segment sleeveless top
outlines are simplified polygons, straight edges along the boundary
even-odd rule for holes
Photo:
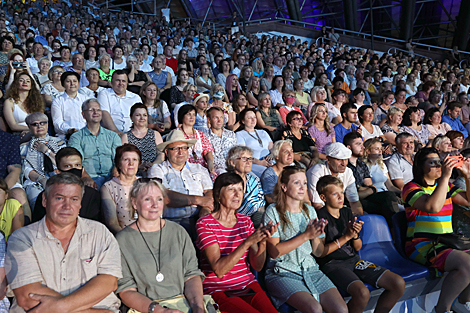
[[[161,89],[162,88],[166,85],[167,77],[169,75],[168,72],[162,70],[160,74],[157,74],[153,71],[147,73],[151,79],[157,86],[157,87]]]
[[[157,156],[157,148],[155,142],[155,134],[152,129],[148,129],[147,134],[142,138],[138,138],[130,131],[127,132],[128,140],[129,143],[134,145],[141,151],[142,155],[142,162],[145,163],[150,162],[154,162]]]
[[[29,114],[24,111],[15,103],[13,99],[12,100],[14,105],[13,114],[14,118],[18,125],[24,126],[28,126],[27,125],[25,121],[26,118]]]
[[[278,120],[277,110],[270,108],[269,111],[269,115],[264,112],[263,110],[259,110],[260,113],[264,122],[267,126],[274,127],[279,127],[280,125],[279,118]]]
[[[2,232],[4,236],[6,241],[7,241],[12,232],[12,223],[15,216],[21,206],[21,205],[17,200],[13,199],[7,199],[5,202],[2,212],[0,214],[0,232]]]

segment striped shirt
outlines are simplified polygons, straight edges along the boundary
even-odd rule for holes
[[[246,183],[246,190],[243,201],[239,209],[238,208],[238,213],[243,214],[250,216],[266,205],[265,199],[264,198],[264,194],[261,183],[258,177],[250,173],[248,173],[246,177],[247,182]]]
[[[220,224],[211,214],[199,219],[196,225],[198,237],[196,242],[197,248],[202,251],[211,245],[218,244],[220,249],[220,256],[223,257],[230,254],[254,232],[253,224],[248,216],[236,213],[237,223],[231,228],[227,228]],[[206,277],[203,283],[204,294],[211,294],[217,291],[221,291],[243,289],[250,284],[256,281],[247,264],[248,248],[232,269],[230,269],[220,280],[215,274],[206,258],[202,255],[200,266]]]
[[[451,233],[453,232],[452,223],[452,214],[453,210],[452,201],[452,197],[461,191],[461,190],[452,184],[449,183],[445,202],[441,210],[437,213],[427,213],[413,207],[415,203],[422,195],[431,195],[437,187],[437,184],[426,187],[421,186],[414,182],[410,182],[403,187],[402,196],[404,201],[408,224],[407,234],[407,238],[429,238],[429,234],[440,234]]]

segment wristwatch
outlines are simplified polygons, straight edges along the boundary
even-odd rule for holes
[[[155,309],[155,307],[159,304],[155,301],[152,301],[149,306],[148,311],[148,313],[153,313]]]

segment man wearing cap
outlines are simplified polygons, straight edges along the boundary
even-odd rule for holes
[[[212,198],[212,181],[206,168],[199,164],[188,162],[189,153],[188,149],[196,143],[197,139],[186,139],[181,130],[174,130],[169,133],[165,142],[157,145],[158,149],[166,154],[167,160],[160,164],[154,164],[149,171],[149,177],[161,179],[162,183],[168,190],[185,195],[192,195],[207,198]],[[202,206],[201,213],[198,209],[198,203],[194,202],[189,205],[184,207],[174,208],[167,207],[163,212],[163,217],[178,223],[184,227],[189,233],[194,240],[196,237],[195,224],[200,214],[205,214],[210,213],[210,209]]]
[[[320,198],[316,188],[316,184],[320,178],[326,175],[332,175],[339,178],[343,183],[343,190],[352,210],[355,215],[363,215],[363,209],[360,202],[353,173],[351,169],[347,167],[348,161],[352,154],[350,150],[341,143],[336,142],[326,146],[325,153],[327,157],[327,164],[318,164],[310,168],[307,172],[308,194],[313,206],[317,209],[323,208],[324,204]]]

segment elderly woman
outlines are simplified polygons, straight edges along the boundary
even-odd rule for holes
[[[398,134],[404,131],[403,130],[403,129],[400,125],[403,119],[403,111],[400,109],[396,107],[391,107],[388,111],[387,116],[387,120],[383,126],[381,128],[386,140],[390,143],[394,145],[395,145],[395,139]]]
[[[236,212],[242,203],[244,190],[244,181],[237,173],[222,173],[215,181],[213,189],[214,209],[211,214],[199,219],[196,226],[198,235],[196,245],[202,253],[201,267],[206,277],[203,284],[204,294],[211,294],[221,311],[229,313],[252,312],[273,313],[277,312],[251,272],[248,263],[257,271],[262,270],[266,257],[266,241],[277,229],[278,224],[269,223],[255,230],[249,217]]]
[[[129,193],[131,213],[137,215],[137,220],[126,227],[116,235],[121,251],[121,262],[123,266],[122,278],[118,280],[118,287],[116,291],[125,305],[131,309],[129,312],[170,312],[170,308],[166,309],[153,300],[168,299],[182,295],[188,300],[188,305],[194,313],[205,313],[202,286],[203,273],[198,269],[198,263],[194,247],[188,234],[183,227],[171,221],[161,218],[165,204],[165,189],[157,180],[141,179],[135,181]]]
[[[285,167],[293,164],[294,160],[294,153],[291,140],[279,140],[274,143],[271,153],[272,158],[277,162],[271,167],[268,167],[263,173],[260,178],[261,183],[267,204],[270,204],[275,202],[274,194],[273,194],[275,186],[282,171]]]
[[[30,129],[25,122],[26,117],[30,114],[36,112],[44,112],[44,103],[38,89],[31,76],[26,73],[21,73],[16,77],[8,91],[3,107],[3,116],[10,129],[16,134],[18,134],[23,138]]]
[[[453,154],[459,154],[463,147],[464,141],[465,139],[463,133],[459,132],[461,131],[456,131],[452,130],[448,132],[447,131],[446,135],[451,141],[452,146]]]
[[[253,151],[253,158],[252,172],[259,177],[267,167],[271,166],[271,163],[265,158],[268,156],[273,145],[273,142],[267,132],[263,130],[259,130],[255,129],[257,119],[256,110],[252,108],[244,109],[240,114],[240,123],[244,126],[243,130],[236,132],[238,144],[250,147]]]
[[[48,118],[44,113],[40,112],[30,114],[26,118],[26,122],[32,135],[32,139],[28,142],[24,143],[20,146],[20,154],[23,160],[22,167],[22,176],[21,181],[26,193],[30,206],[34,208],[38,195],[44,190],[48,178],[53,175],[56,168],[55,155],[60,149],[66,146],[65,142],[57,137],[48,136]]]
[[[447,156],[456,155],[453,151],[453,147],[450,138],[444,135],[438,135],[433,139],[432,143],[432,147],[438,151],[441,161],[445,159]]]
[[[179,109],[178,113],[178,117],[179,129],[183,132],[186,139],[197,139],[196,144],[189,149],[189,157],[188,161],[191,163],[196,163],[200,164],[208,169],[211,174],[214,174],[213,153],[214,150],[210,142],[205,134],[201,131],[194,128],[194,126],[196,119],[197,109],[192,105],[184,105]]]
[[[452,129],[448,123],[442,122],[442,115],[439,109],[437,108],[430,108],[426,113],[424,117],[423,124],[425,124],[430,132],[431,136],[429,137],[434,138],[439,135],[445,135],[447,132],[452,130]]]
[[[134,214],[132,214],[128,205],[130,191],[134,181],[139,177],[135,176],[142,161],[142,153],[137,147],[131,144],[125,144],[116,149],[115,159],[114,162],[118,175],[107,182],[101,188],[101,203],[104,214],[105,223],[109,230],[114,234],[118,233],[121,230],[134,222]]]
[[[327,97],[327,93],[326,89],[322,86],[314,86],[311,91],[311,96],[312,102],[307,108],[307,118],[310,120],[312,107],[317,103],[324,104],[328,111],[328,122],[332,122],[334,125],[342,121],[341,115],[339,110],[331,103],[326,101]]]
[[[99,65],[100,65],[98,70],[99,72],[99,83],[98,83],[100,86],[110,88],[111,86],[111,81],[112,75],[115,70],[110,68],[111,60],[111,56],[106,53],[99,56]]]
[[[43,96],[46,106],[50,107],[54,99],[63,94],[65,90],[61,83],[61,76],[65,71],[63,67],[59,66],[53,66],[48,73],[48,77],[50,81],[45,83],[44,84],[41,89],[41,93]]]
[[[262,188],[259,178],[251,173],[252,163],[253,165],[252,149],[246,146],[234,146],[229,150],[226,161],[227,171],[231,171],[237,173],[244,180],[244,195],[243,202],[237,212],[242,214],[249,215],[256,229],[260,225],[263,214],[265,210],[266,203],[264,198],[264,194]]]
[[[134,55],[129,55],[126,59],[127,65],[127,69],[126,67],[125,71],[128,77],[127,91],[128,90],[136,94],[139,94],[140,90],[144,83],[151,80],[147,74],[140,70],[140,66],[137,59]]]
[[[264,225],[280,224],[278,228],[267,241],[267,250],[271,258],[268,263],[265,280],[267,289],[272,298],[273,303],[277,307],[287,303],[302,312],[348,312],[346,304],[338,291],[330,280],[320,270],[318,265],[312,255],[316,253],[321,243],[319,238],[324,237],[323,229],[325,224],[318,220],[315,208],[305,203],[305,194],[307,194],[307,178],[304,170],[293,166],[284,167],[275,188],[276,204],[268,207],[264,217]]]
[[[43,58],[39,59],[38,64],[39,72],[34,74],[33,75],[34,78],[38,83],[41,87],[49,80],[49,76],[48,74],[52,64],[50,60],[46,57],[41,57]]]
[[[403,124],[403,131],[407,132],[413,135],[415,139],[418,143],[422,147],[426,146],[428,142],[431,138],[431,134],[426,125],[422,125],[421,120],[421,115],[419,107],[410,107],[404,112],[402,126]]]
[[[282,139],[285,140],[290,139],[292,143],[294,154],[294,160],[309,168],[315,164],[318,160],[318,151],[315,147],[315,143],[310,135],[306,130],[302,128],[303,122],[303,117],[302,112],[292,111],[286,116],[287,127],[282,134]]]
[[[435,239],[439,236],[445,236],[453,232],[452,223],[453,204],[467,207],[470,206],[470,160],[465,158],[463,166],[459,168],[466,182],[467,192],[460,190],[449,182],[453,169],[458,161],[448,158],[441,161],[438,151],[433,148],[423,148],[415,156],[413,166],[413,180],[404,186],[402,196],[407,213],[408,227],[406,238],[405,253],[416,262],[436,269],[441,272],[448,272],[448,275],[444,278],[443,287],[436,306],[432,311],[439,313],[450,312],[452,304],[457,297],[460,303],[470,306],[470,294],[461,291],[469,289],[470,285],[470,277],[466,274],[470,264],[470,255],[465,251],[461,251],[447,244],[441,242],[437,243]]]
[[[148,114],[147,107],[142,103],[135,103],[130,110],[130,116],[133,123],[131,127],[131,130],[124,134],[121,138],[123,144],[129,143],[134,145],[142,152],[142,163],[139,168],[140,171],[144,173],[154,164],[160,163],[164,161],[164,154],[157,149],[157,145],[163,142],[163,140],[159,132],[148,127]]]

